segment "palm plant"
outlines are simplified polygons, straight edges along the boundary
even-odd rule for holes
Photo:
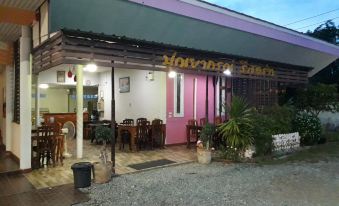
[[[253,144],[254,139],[252,135],[253,125],[253,111],[244,99],[240,97],[235,96],[232,100],[230,107],[224,106],[230,118],[227,122],[219,126],[218,131],[226,141],[226,144],[231,147],[239,149],[239,151],[243,151]]]

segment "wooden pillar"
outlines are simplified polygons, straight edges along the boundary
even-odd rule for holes
[[[209,122],[208,115],[208,75],[206,75],[206,98],[205,107],[206,105],[205,110],[205,117],[207,121],[208,122]]]
[[[115,125],[116,121],[115,120],[115,88],[114,71],[114,67],[112,67],[111,76],[111,88],[112,92],[111,109],[111,126],[112,132],[111,147],[111,159],[113,166],[112,171],[113,169],[113,173],[115,173],[115,134],[116,130]]]
[[[213,76],[213,93],[214,91],[213,95],[214,99],[213,100],[213,123],[215,123],[214,120],[215,122],[216,112],[216,91],[217,77],[215,76]]]
[[[225,100],[224,98],[225,104],[225,106],[228,106],[227,98],[228,92],[228,80],[227,82],[228,78],[226,76],[225,79],[225,88],[224,86],[225,90],[225,98],[224,96]],[[225,109],[225,120],[227,120],[227,112]]]
[[[222,113],[222,90],[223,92],[222,87],[222,77],[219,77],[219,117],[221,117]]]

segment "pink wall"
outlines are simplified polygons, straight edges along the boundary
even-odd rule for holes
[[[174,109],[174,79],[167,78],[167,111],[166,118],[167,116],[166,129],[166,144],[171,144],[186,143],[186,125],[189,119],[193,119],[194,112],[193,111],[193,79],[197,77],[197,119],[199,123],[200,118],[205,118],[205,110],[206,88],[206,76],[200,75],[184,74],[184,117],[173,117]],[[213,118],[214,101],[213,86],[212,77],[209,77],[209,114],[209,121],[213,123],[214,116]],[[172,112],[172,115],[168,114]]]

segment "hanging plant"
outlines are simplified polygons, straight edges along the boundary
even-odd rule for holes
[[[68,78],[72,78],[73,74],[69,66],[69,71],[67,73]]]

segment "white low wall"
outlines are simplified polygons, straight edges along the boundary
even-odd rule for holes
[[[271,136],[273,137],[273,143],[274,147],[273,151],[279,153],[284,153],[292,151],[295,149],[300,147],[300,136],[298,132],[295,133],[281,134]]]
[[[319,118],[321,122],[323,125],[330,124],[334,126],[334,127],[338,127],[339,125],[339,113],[323,112],[322,111],[319,115]]]

